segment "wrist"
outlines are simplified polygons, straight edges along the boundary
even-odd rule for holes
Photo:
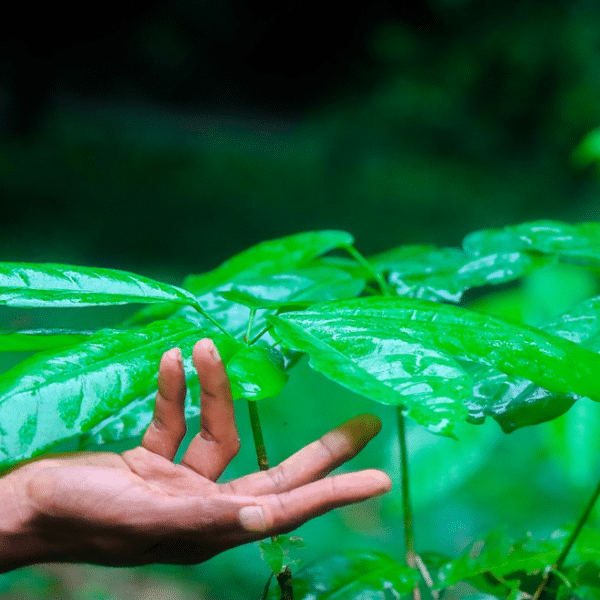
[[[50,548],[38,531],[37,522],[37,511],[27,492],[27,469],[18,469],[0,478],[0,574],[18,568],[52,560]]]

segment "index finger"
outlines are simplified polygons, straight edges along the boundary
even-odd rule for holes
[[[377,470],[365,470],[357,472],[328,477],[287,492],[265,496],[257,499],[259,504],[243,507],[238,513],[239,522],[246,531],[259,533],[265,537],[287,533],[311,519],[341,506],[362,501],[388,492],[391,488],[391,479],[384,473]]]

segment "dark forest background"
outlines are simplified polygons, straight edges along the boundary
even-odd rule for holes
[[[255,243],[304,230],[330,228],[351,231],[364,255],[412,242],[457,245],[468,231],[536,219],[600,220],[600,192],[595,160],[600,156],[600,128],[600,3],[586,0],[442,0],[329,4],[315,1],[171,0],[105,2],[99,4],[13,3],[0,22],[0,261],[60,262],[127,269],[178,284],[186,273],[206,270]],[[496,425],[465,426],[457,441],[440,439],[416,428],[409,431],[418,548],[457,555],[480,533],[499,526],[545,534],[573,518],[597,477],[600,419],[595,406],[579,402],[563,419],[503,436]],[[198,567],[120,570],[48,566],[20,570],[0,584],[4,598],[98,600],[210,598],[214,600],[259,598],[269,573],[254,546],[234,550]],[[394,425],[387,409],[345,391],[300,365],[279,400],[263,403],[263,423],[272,464],[347,418],[369,410],[384,420],[383,432],[349,467],[376,467],[397,473]],[[349,547],[370,547],[402,555],[398,496],[339,510],[300,528],[309,546],[307,558]],[[599,282],[570,282],[565,274],[546,273],[523,284],[535,310],[564,311],[580,288]],[[244,405],[238,419],[244,450],[225,475],[232,478],[256,469]],[[124,314],[100,310],[62,317],[81,327],[81,315],[112,327]],[[24,311],[3,327],[38,326],[58,317]],[[0,372],[20,357],[0,360]]]
[[[481,0],[380,1],[333,7],[320,2],[216,0],[212,1],[168,0],[110,2],[95,6],[54,3],[14,5],[14,17],[1,19],[0,72],[0,252],[5,260],[63,261],[180,274],[205,269],[256,242],[301,230],[329,227],[350,230],[366,254],[407,242],[457,244],[469,230],[536,218],[597,219],[598,194],[594,172],[573,162],[573,152],[587,133],[600,125],[600,5],[585,0],[488,2]]]

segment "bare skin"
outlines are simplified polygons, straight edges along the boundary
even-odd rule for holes
[[[33,460],[0,479],[0,500],[5,505],[0,518],[0,572],[39,562],[84,562],[120,567],[156,563],[190,564],[202,562],[229,548],[295,529],[304,522],[337,507],[371,498],[389,491],[392,483],[386,474],[375,469],[326,477],[331,471],[357,454],[380,429],[380,421],[372,415],[361,415],[344,423],[270,470],[252,474],[227,483],[215,483],[240,448],[227,373],[213,343],[206,338],[195,345],[192,356],[201,384],[201,432],[194,437],[179,464],[172,463],[185,434],[184,403],[186,388],[180,350],[173,349],[163,355],[159,371],[159,386],[153,419],[138,447],[122,453],[91,452]]]

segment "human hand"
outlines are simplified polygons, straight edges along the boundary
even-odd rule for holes
[[[2,478],[3,490],[10,489],[20,519],[18,548],[4,564],[5,569],[40,562],[82,562],[118,566],[129,566],[153,563],[192,564],[202,562],[227,549],[273,535],[287,533],[312,518],[336,508],[387,492],[392,487],[388,475],[376,469],[325,477],[328,473],[357,454],[380,429],[380,420],[371,415],[356,416],[268,471],[257,472],[227,483],[215,483],[240,448],[228,378],[213,342],[205,338],[194,346],[193,359],[201,384],[201,432],[193,438],[179,465],[172,462],[186,432],[184,409],[186,386],[180,350],[173,349],[163,355],[159,370],[159,386],[154,415],[139,447],[119,454],[108,452],[85,452],[62,457],[51,457],[31,462]]]

